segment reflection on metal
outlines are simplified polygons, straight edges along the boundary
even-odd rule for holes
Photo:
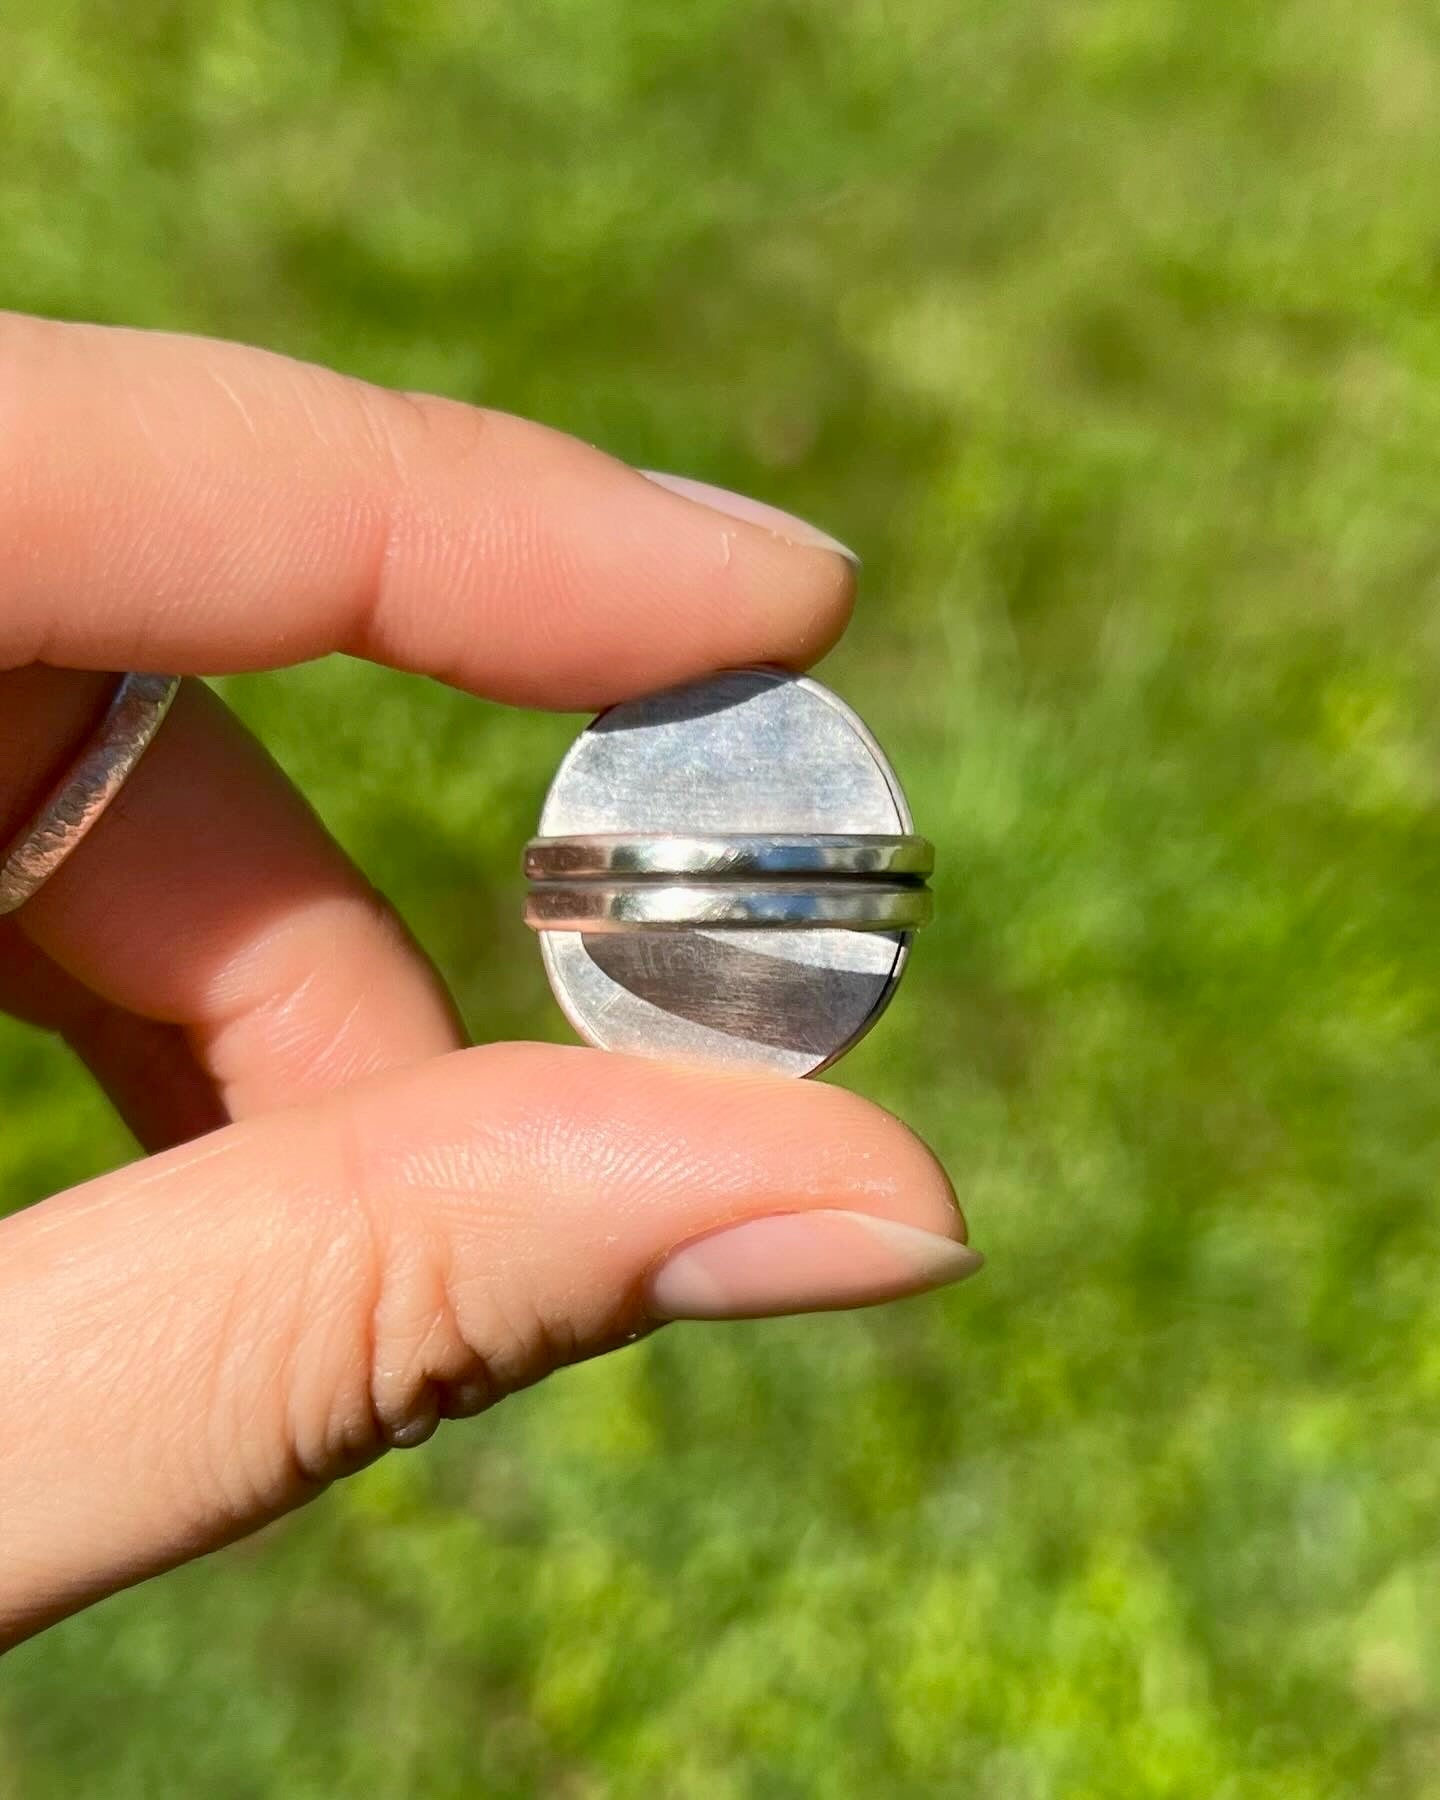
[[[636,832],[536,838],[526,848],[524,869],[531,882],[612,878],[630,880],[671,877],[702,881],[728,881],[747,877],[783,879],[804,877],[902,879],[925,878],[933,871],[933,847],[922,837],[900,834],[831,834],[729,833],[659,835]]]

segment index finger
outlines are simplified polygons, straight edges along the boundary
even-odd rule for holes
[[[590,707],[724,666],[763,660],[802,666],[823,653],[843,628],[853,596],[853,570],[831,539],[779,514],[734,516],[660,485],[576,439],[505,414],[376,387],[276,355],[222,342],[0,315],[0,668],[38,661],[76,668],[150,667],[200,675],[275,667],[339,650],[415,671],[509,702]]]

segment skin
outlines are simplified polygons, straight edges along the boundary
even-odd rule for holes
[[[737,1222],[840,1211],[963,1241],[952,1189],[931,1155],[898,1121],[845,1091],[766,1076],[720,1075],[581,1050],[519,1044],[466,1048],[441,978],[261,749],[209,691],[191,682],[120,798],[73,857],[0,931],[0,1007],[65,1036],[104,1084],[151,1157],[0,1222],[0,1650],[102,1596],[254,1530],[380,1454],[656,1325],[648,1282],[677,1248]],[[0,844],[19,828],[98,716],[122,667],[208,673],[269,668],[340,650],[520,705],[593,708],[728,664],[813,661],[845,627],[854,574],[843,558],[658,487],[603,454],[543,427],[439,399],[389,392],[238,345],[0,316]],[[829,1305],[867,1298],[837,1284]]]

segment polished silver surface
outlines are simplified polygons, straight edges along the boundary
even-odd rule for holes
[[[531,889],[524,918],[533,929],[599,933],[722,928],[730,930],[806,930],[840,928],[852,931],[908,931],[928,923],[932,904],[929,890],[918,886],[856,881],[807,886],[791,883],[763,888],[733,883],[588,882],[548,884]]]
[[[847,705],[817,681],[767,668],[732,672],[614,708],[581,733],[558,770],[539,820],[540,838],[779,839],[913,838],[913,824],[902,791],[875,739]],[[811,1075],[837,1059],[874,1023],[893,993],[908,956],[910,929],[860,930],[831,925],[769,927],[754,923],[615,930],[541,929],[540,942],[549,980],[566,1015],[581,1037],[602,1047],[640,1054]]]
[[[57,871],[101,818],[139,762],[163,722],[180,684],[180,677],[142,673],[123,674],[104,717],[60,781],[44,799],[30,821],[0,857],[0,916],[17,910]]]
[[[531,882],[622,877],[628,880],[674,877],[733,880],[745,878],[925,878],[933,871],[934,847],[923,837],[904,834],[682,833],[663,835],[632,832],[533,838],[525,850],[524,872]]]

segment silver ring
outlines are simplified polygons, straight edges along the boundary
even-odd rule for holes
[[[526,846],[523,871],[530,881],[678,878],[716,880],[759,877],[769,879],[797,877],[923,879],[933,872],[935,851],[927,839],[913,834],[817,834],[739,833],[655,834],[638,832],[537,837]]]
[[[179,688],[181,677],[134,672],[122,675],[106,713],[61,780],[49,792],[27,824],[0,856],[0,916],[16,911],[59,869],[105,812],[139,762],[163,722]]]
[[[932,915],[932,895],[923,886],[882,884],[872,880],[804,886],[793,883],[757,888],[726,883],[632,884],[593,881],[538,886],[528,893],[524,922],[533,930],[608,933],[689,929],[805,930],[835,928],[854,931],[905,932],[925,925]]]

